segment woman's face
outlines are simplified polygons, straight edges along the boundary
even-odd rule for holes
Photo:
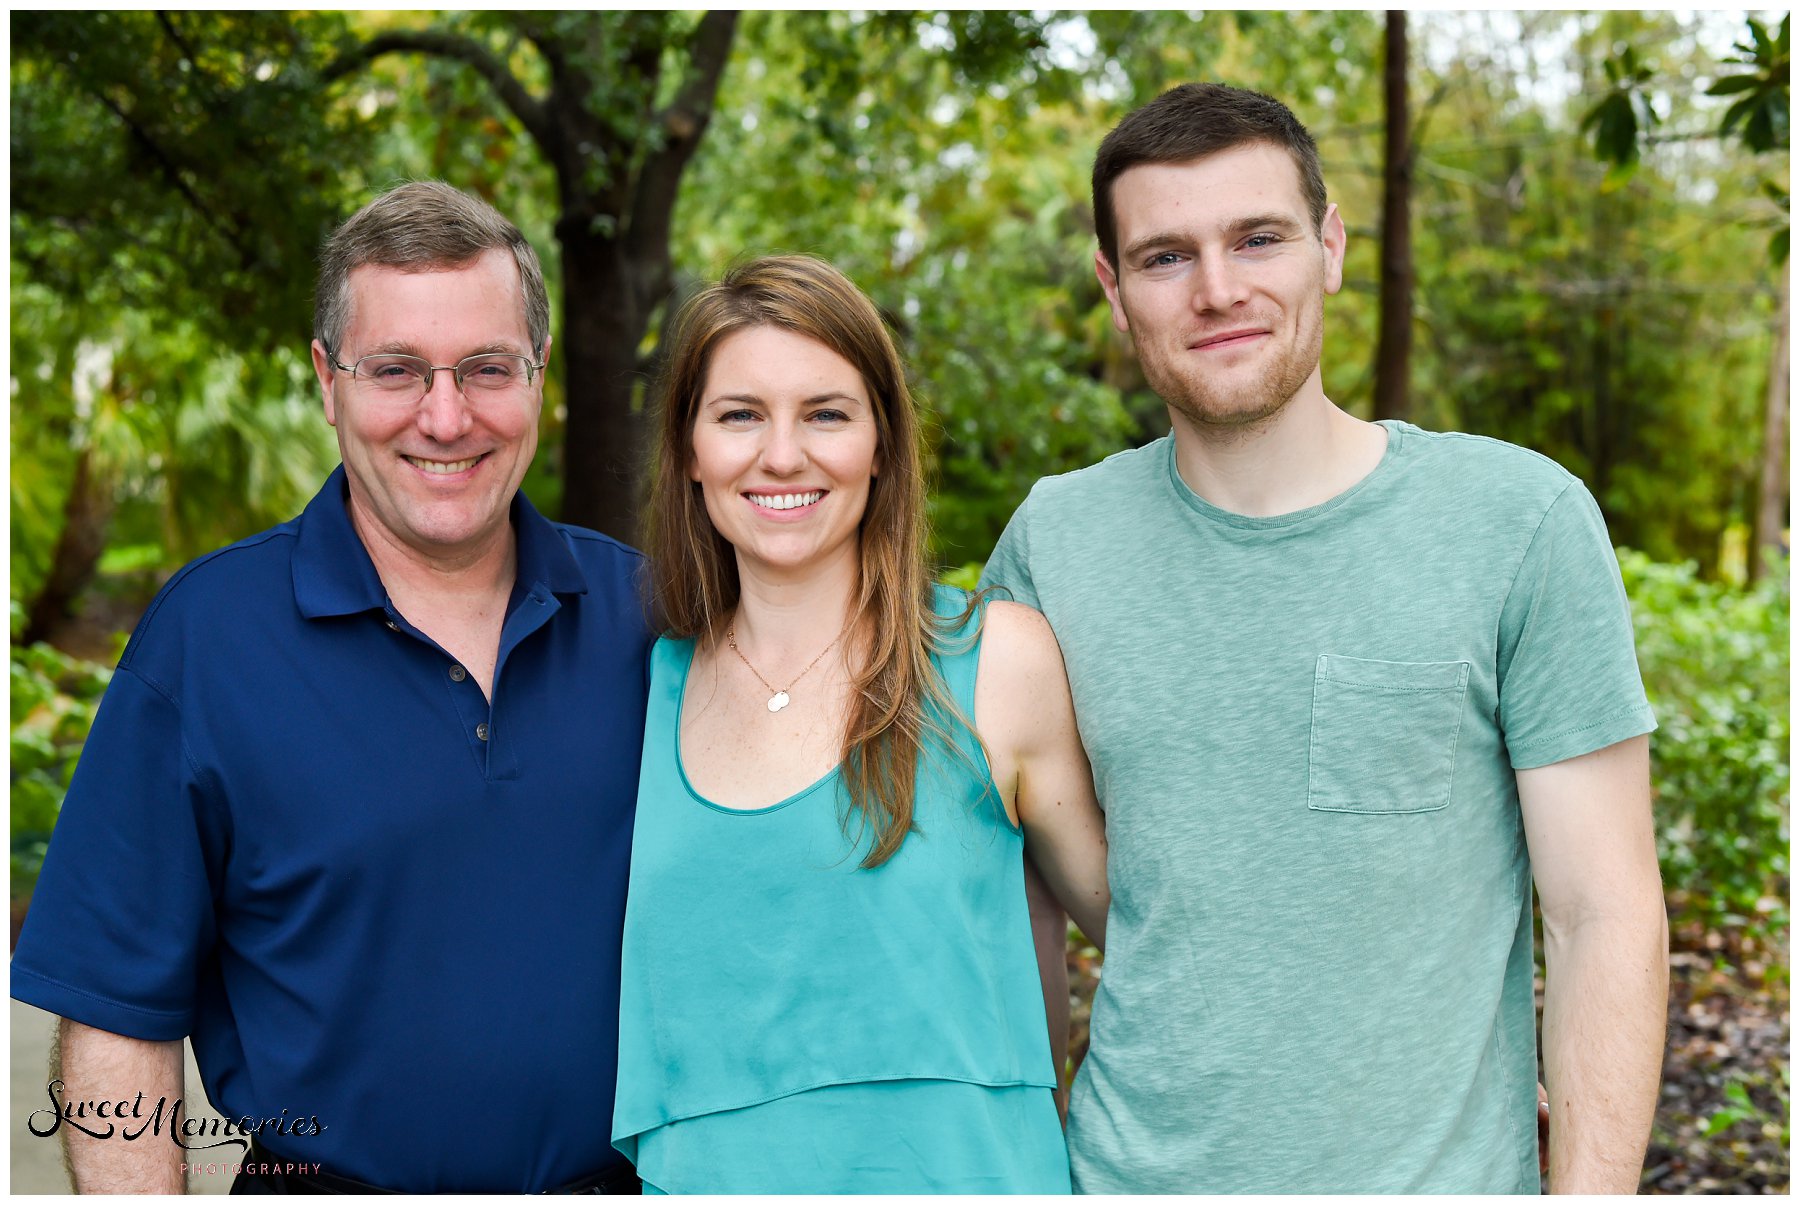
[[[840,355],[813,339],[779,327],[759,326],[732,332],[715,347],[703,387],[692,436],[691,479],[699,483],[712,524],[736,549],[741,566],[788,577],[858,555],[859,527],[879,464],[876,423],[869,391],[859,371]]]

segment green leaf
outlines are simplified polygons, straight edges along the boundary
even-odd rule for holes
[[[1707,89],[1705,95],[1720,96],[1751,90],[1762,85],[1762,77],[1755,75],[1740,75],[1720,79]]]
[[[1747,23],[1754,40],[1757,57],[1760,59],[1773,50],[1773,44],[1764,25],[1753,17],[1748,17]]]
[[[1731,106],[1721,120],[1720,129],[1721,136],[1729,136],[1734,128],[1748,118],[1756,106],[1757,97],[1753,95],[1742,98]]]
[[[1753,151],[1760,153],[1774,148],[1776,141],[1772,108],[1766,102],[1753,106],[1744,130],[1744,143]]]

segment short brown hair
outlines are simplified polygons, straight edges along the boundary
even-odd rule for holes
[[[1328,205],[1314,139],[1286,106],[1265,94],[1214,83],[1189,83],[1173,88],[1126,116],[1104,139],[1096,155],[1092,178],[1093,209],[1098,242],[1109,263],[1117,269],[1117,231],[1111,193],[1115,180],[1131,167],[1145,164],[1186,163],[1249,143],[1264,142],[1285,148],[1294,159],[1314,227],[1321,226]]]
[[[878,475],[874,476],[860,528],[859,584],[845,647],[867,649],[862,665],[853,665],[849,709],[842,738],[842,775],[849,802],[873,836],[862,866],[877,867],[898,850],[913,827],[914,771],[922,748],[968,720],[958,714],[929,658],[945,634],[968,619],[940,622],[933,608],[933,583],[926,557],[926,493],[920,423],[903,362],[876,305],[836,268],[810,255],[768,256],[742,264],[686,303],[675,322],[657,391],[657,442],[645,535],[658,618],[674,637],[721,641],[740,599],[735,549],[712,525],[699,485],[689,478],[696,422],[713,354],[726,338],[741,330],[772,326],[817,341],[857,369],[870,396],[877,436]]]
[[[518,229],[492,206],[441,181],[411,181],[390,189],[364,206],[334,231],[323,247],[315,298],[314,335],[334,356],[340,354],[342,336],[351,319],[350,273],[357,267],[370,264],[416,270],[464,265],[490,249],[510,250],[517,266],[526,327],[534,356],[542,354],[549,332],[549,305],[542,270],[534,250]]]

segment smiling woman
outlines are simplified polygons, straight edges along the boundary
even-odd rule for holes
[[[845,571],[854,567],[858,528],[876,472],[877,427],[860,373],[844,358],[813,339],[778,327],[756,326],[727,335],[715,348],[694,430],[690,478],[700,483],[711,523],[737,550],[740,571],[770,582],[813,571],[822,562],[840,561]]]
[[[1104,834],[1054,638],[1034,611],[933,586],[926,564],[918,424],[900,360],[873,304],[829,264],[782,256],[748,263],[694,300],[678,322],[664,383],[649,548],[666,635],[655,647],[626,924],[615,1145],[634,1160],[649,1192],[1067,1192],[1068,1172],[1024,889],[1024,849],[1087,933],[1101,938],[1106,906]]]

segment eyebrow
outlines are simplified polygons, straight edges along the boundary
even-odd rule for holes
[[[1239,236],[1258,229],[1272,230],[1289,236],[1298,234],[1303,228],[1294,218],[1282,213],[1273,212],[1235,219],[1222,228],[1222,233],[1231,236]],[[1122,252],[1123,257],[1134,258],[1153,249],[1188,242],[1191,236],[1185,232],[1164,230],[1133,240]]]
[[[801,405],[815,405],[841,401],[859,403],[863,400],[852,395],[834,391],[811,396],[802,400]],[[722,402],[764,405],[765,400],[755,394],[722,394],[708,399],[705,404],[710,406]]]
[[[401,354],[414,356],[423,359],[430,359],[421,353],[417,346],[405,340],[389,340],[366,349],[363,355],[380,355]],[[458,360],[480,355],[501,354],[527,355],[511,342],[503,339],[489,342],[463,354]]]

